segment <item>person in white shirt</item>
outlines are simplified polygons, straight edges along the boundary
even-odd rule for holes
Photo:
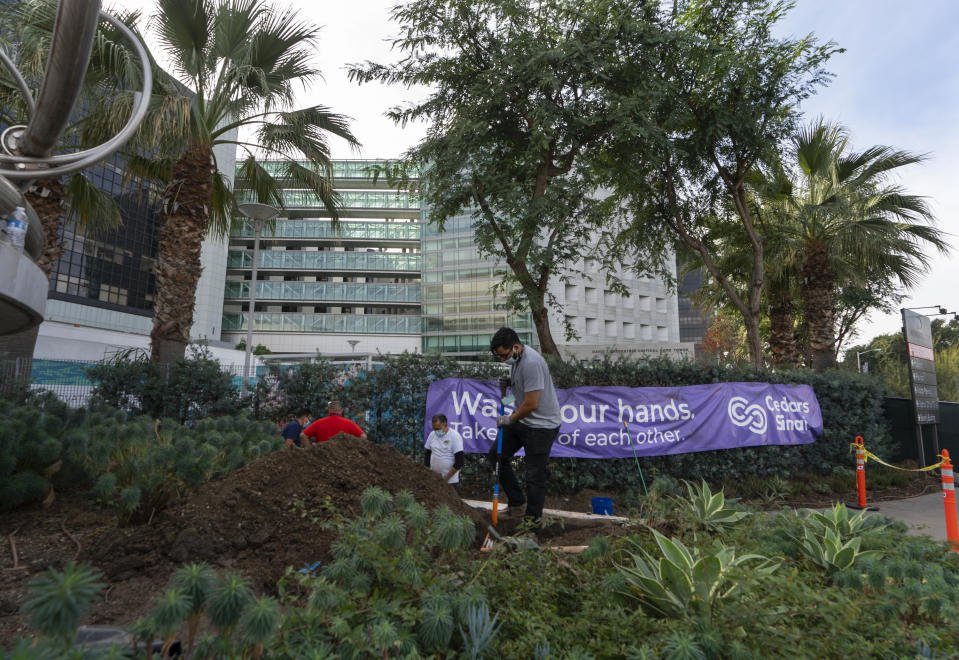
[[[459,472],[463,466],[464,460],[463,440],[458,432],[449,428],[447,416],[438,413],[431,418],[433,430],[428,437],[425,444],[426,455],[425,464],[444,478],[449,483],[455,487],[459,486]]]

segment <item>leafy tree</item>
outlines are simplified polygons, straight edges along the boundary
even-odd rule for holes
[[[155,270],[157,291],[151,349],[153,360],[170,363],[183,358],[193,320],[196,287],[201,273],[200,247],[207,234],[226,235],[237,200],[215,163],[214,146],[235,144],[241,151],[237,188],[249,190],[256,201],[283,207],[282,187],[308,190],[337,220],[338,197],[332,189],[332,168],[326,136],[335,135],[357,146],[344,118],[319,105],[293,110],[295,84],[307,85],[321,74],[313,62],[319,28],[301,19],[296,10],[276,8],[260,0],[160,0],[152,24],[177,80],[157,71],[153,115],[140,135],[141,144],[152,152],[150,157],[132,160],[131,170],[163,181],[157,261]],[[278,170],[267,171],[255,157],[265,153],[282,162]],[[113,129],[106,121],[103,130]]]
[[[405,155],[404,167],[420,172],[420,186],[430,222],[441,228],[454,216],[469,213],[481,255],[501,257],[509,267],[502,288],[516,291],[507,304],[516,309],[525,304],[532,314],[543,353],[557,353],[548,318],[548,285],[595,247],[596,256],[614,269],[616,251],[598,247],[605,230],[616,227],[622,211],[615,198],[600,195],[598,174],[605,157],[605,145],[614,139],[656,131],[654,111],[664,90],[660,74],[663,43],[667,40],[658,3],[646,0],[491,0],[479,3],[468,0],[418,0],[394,7],[392,16],[402,27],[394,45],[404,56],[394,64],[354,64],[349,75],[356,81],[428,86],[431,90],[425,101],[387,113],[399,126],[418,120],[430,122],[426,137]],[[646,242],[641,267],[646,272],[667,271],[662,239]],[[610,286],[622,287],[613,277]]]
[[[642,246],[659,227],[665,227],[695,253],[745,321],[750,360],[758,367],[764,362],[759,326],[766,271],[763,240],[750,203],[747,179],[760,161],[773,157],[778,146],[792,133],[798,104],[829,79],[823,65],[837,49],[832,43],[821,45],[810,35],[799,39],[774,37],[771,30],[791,6],[783,0],[676,0],[668,25],[680,36],[662,64],[663,75],[671,87],[670,103],[662,107],[661,131],[653,135],[639,134],[637,140],[657,142],[656,174],[634,188],[635,222],[622,237],[629,245]],[[707,236],[717,225],[740,226],[748,242],[750,259],[746,289],[741,292],[717,263],[717,255]],[[626,145],[616,156],[620,181],[632,179],[633,149]]]

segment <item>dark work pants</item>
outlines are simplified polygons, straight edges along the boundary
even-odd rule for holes
[[[532,428],[520,423],[516,423],[503,427],[502,450],[499,457],[499,479],[511,508],[526,505],[525,515],[538,522],[542,516],[546,493],[547,465],[551,447],[558,434],[559,427],[550,429]],[[511,459],[521,447],[525,449],[525,466],[526,496],[525,499],[511,464]],[[495,441],[489,453],[496,453]]]

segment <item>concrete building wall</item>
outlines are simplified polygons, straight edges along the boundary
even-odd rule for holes
[[[191,340],[220,341],[222,329],[222,320],[229,240],[227,236],[217,238],[211,235],[203,242],[201,250],[201,260],[203,271],[197,286],[193,325],[191,329]],[[236,159],[235,146],[230,144],[217,145],[214,150],[217,166],[230,186],[233,187]],[[234,130],[225,137],[229,140],[235,140],[237,132]]]

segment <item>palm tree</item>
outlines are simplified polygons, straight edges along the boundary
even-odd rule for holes
[[[156,275],[156,296],[151,337],[153,359],[163,362],[182,360],[192,324],[196,289],[201,272],[200,251],[203,240],[212,232],[219,237],[228,233],[236,204],[235,195],[216,167],[214,146],[234,145],[241,150],[238,187],[248,188],[258,201],[283,208],[282,185],[313,192],[336,221],[339,199],[332,187],[332,164],[326,136],[336,135],[355,147],[359,145],[343,117],[320,105],[292,110],[296,83],[306,85],[321,74],[312,62],[319,28],[301,20],[296,11],[276,9],[260,0],[160,0],[151,24],[180,84],[158,74],[155,88],[162,98],[155,101],[157,112],[141,136],[154,156],[133,159],[130,170],[166,181],[161,203]],[[256,161],[263,153],[284,160],[282,168],[269,172]]]
[[[932,225],[934,218],[924,199],[907,193],[901,185],[889,181],[904,166],[924,162],[923,156],[879,145],[858,153],[850,150],[848,133],[843,127],[820,120],[799,131],[794,139],[795,179],[790,201],[793,224],[801,250],[800,281],[804,316],[807,327],[813,368],[821,370],[835,365],[835,325],[834,310],[837,282],[854,282],[864,280],[864,274],[885,274],[905,287],[912,286],[929,265],[928,246],[945,253],[948,249],[945,235]]]

